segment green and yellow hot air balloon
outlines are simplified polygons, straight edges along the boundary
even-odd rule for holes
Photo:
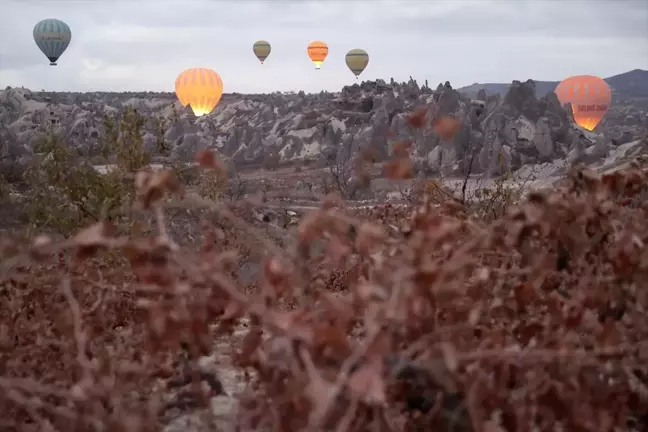
[[[268,42],[263,40],[258,40],[260,41],[255,42],[253,46],[253,51],[256,56],[260,61],[262,65],[271,52],[271,46]]]
[[[357,79],[360,74],[364,71],[367,66],[369,61],[369,57],[367,52],[361,49],[351,49],[346,55],[345,59],[348,67],[353,72]]]

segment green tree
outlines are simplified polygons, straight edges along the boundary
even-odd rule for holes
[[[89,161],[68,147],[52,129],[46,130],[42,138],[37,144],[35,150],[41,155],[31,164],[27,174],[29,186],[27,201],[27,214],[33,228],[51,229],[63,234],[69,234],[81,226],[106,218],[119,225],[130,219],[132,203],[135,196],[133,180],[135,172],[144,168],[150,163],[151,156],[142,148],[142,129],[146,121],[135,109],[126,108],[120,117],[104,117],[104,133],[101,139],[102,150],[106,156],[113,156],[116,163],[103,174],[96,170]]]
[[[168,156],[170,152],[170,149],[166,140],[165,135],[168,125],[168,121],[164,117],[159,116],[151,118],[151,122],[152,126],[156,140],[156,147],[155,149],[156,153],[163,155]]]

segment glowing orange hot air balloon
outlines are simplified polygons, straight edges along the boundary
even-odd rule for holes
[[[183,77],[184,73],[180,73],[177,77],[175,81],[175,92],[178,99],[181,103],[184,108],[188,103],[186,99],[186,91],[184,91],[184,79]]]
[[[210,113],[222,97],[223,89],[223,83],[221,78],[215,71],[205,68],[194,68],[186,70],[179,75],[175,82],[175,88],[176,94],[183,106],[189,105],[196,116],[201,116]]]
[[[564,80],[556,87],[555,92],[561,104],[571,103],[574,120],[580,126],[591,132],[595,128],[605,115],[611,102],[611,90],[609,86],[603,79],[594,76],[584,75],[579,76],[573,76]]]
[[[328,47],[326,43],[321,41],[313,41],[308,45],[307,50],[308,55],[311,60],[315,65],[316,69],[320,69],[322,64],[326,58],[328,54]]]

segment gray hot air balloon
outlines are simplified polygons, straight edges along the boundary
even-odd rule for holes
[[[57,19],[44,19],[36,24],[33,31],[33,36],[36,43],[40,49],[50,61],[50,66],[56,66],[56,62],[67,48],[71,40],[71,30],[67,24]]]

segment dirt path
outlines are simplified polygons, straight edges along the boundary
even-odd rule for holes
[[[211,356],[201,358],[201,365],[210,370],[215,370],[227,395],[221,395],[211,399],[211,405],[209,409],[196,410],[182,415],[174,419],[164,428],[164,432],[235,432],[236,418],[238,410],[238,395],[245,389],[244,372],[233,365],[231,355],[237,344],[245,335],[247,331],[247,327],[245,323],[237,328],[232,336],[222,336],[217,339]]]

